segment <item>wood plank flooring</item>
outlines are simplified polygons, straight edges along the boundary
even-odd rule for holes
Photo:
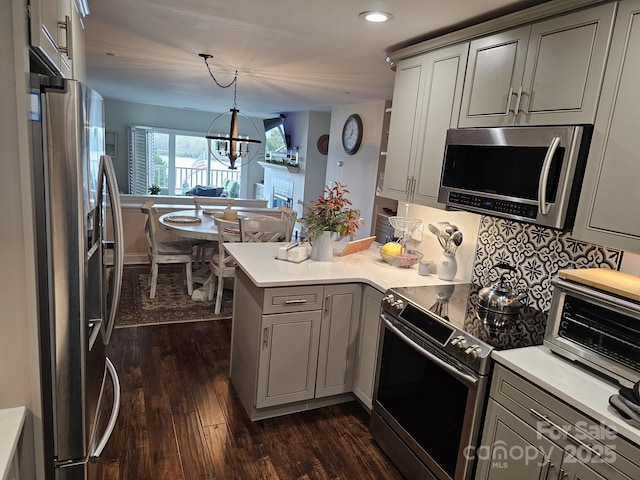
[[[402,479],[400,474],[373,441],[368,431],[368,414],[356,402],[255,422],[248,419],[228,377],[229,363],[230,320],[210,321],[116,329],[107,352],[119,373],[122,397],[120,415],[116,428],[99,464],[99,478],[106,480],[268,479],[273,480],[304,479]]]

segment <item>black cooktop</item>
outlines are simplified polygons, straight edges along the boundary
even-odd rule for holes
[[[547,314],[529,306],[524,306],[516,315],[501,315],[477,306],[478,294],[482,287],[474,284],[466,283],[462,284],[392,288],[393,291],[403,296],[417,307],[431,312],[446,322],[457,328],[466,332],[496,349],[508,349],[542,344],[546,326]]]

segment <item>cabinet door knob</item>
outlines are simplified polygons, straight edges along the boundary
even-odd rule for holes
[[[269,327],[265,327],[263,330],[263,347],[265,347],[265,349],[268,345],[269,335]]]

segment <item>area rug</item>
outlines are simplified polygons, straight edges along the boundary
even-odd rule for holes
[[[188,295],[185,283],[184,266],[160,265],[155,298],[150,299],[149,274],[149,266],[125,266],[123,274],[123,281],[119,304],[116,316],[115,328],[132,327],[136,326],[224,319],[232,318],[232,291],[224,289],[221,311],[219,315],[214,314],[215,301],[195,301]]]

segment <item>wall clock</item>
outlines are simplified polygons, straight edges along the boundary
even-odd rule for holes
[[[352,155],[359,149],[362,139],[363,132],[362,121],[358,114],[351,114],[346,120],[343,127],[342,136],[342,142],[344,150],[347,154]]]

